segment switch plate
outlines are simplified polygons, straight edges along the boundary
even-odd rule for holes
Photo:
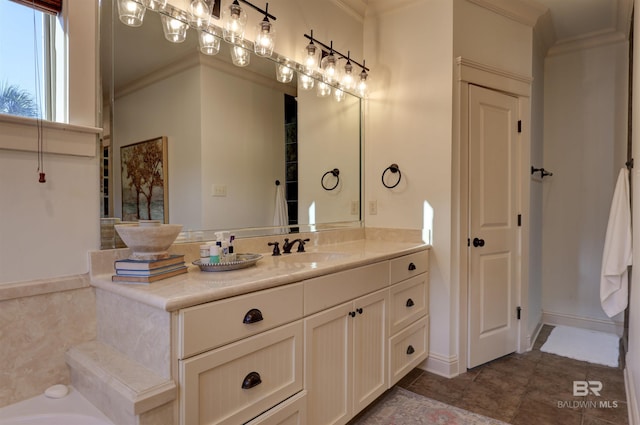
[[[211,192],[212,196],[217,197],[226,197],[227,195],[227,189],[226,185],[222,184],[213,184],[212,187]]]
[[[369,201],[368,207],[369,205],[369,214],[372,215],[377,215],[377,201],[373,200],[374,201]]]
[[[358,215],[359,211],[359,203],[357,200],[353,200],[352,202],[351,200],[350,214],[353,215]]]

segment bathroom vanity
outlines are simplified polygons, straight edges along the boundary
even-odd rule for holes
[[[112,417],[116,423],[234,424],[344,424],[427,358],[428,352],[428,283],[429,249],[425,244],[362,240],[327,245],[307,244],[308,252],[277,256],[266,253],[256,266],[236,271],[207,273],[191,267],[188,274],[145,285],[112,283],[107,265],[110,259],[92,260],[92,283],[96,288],[98,319],[98,340],[70,349],[67,356],[74,384],[96,405]]]

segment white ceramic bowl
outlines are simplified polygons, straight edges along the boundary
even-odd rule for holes
[[[140,226],[137,224],[122,224],[114,226],[119,235],[122,240],[133,253],[128,258],[139,260],[154,260],[168,258],[169,256],[168,250],[182,229],[183,226],[179,224],[163,224],[155,226]]]

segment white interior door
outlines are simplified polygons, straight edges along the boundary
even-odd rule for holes
[[[468,368],[471,368],[515,351],[517,347],[517,276],[516,272],[517,242],[517,144],[518,100],[513,96],[476,86],[469,85],[469,274],[468,278],[469,312]]]

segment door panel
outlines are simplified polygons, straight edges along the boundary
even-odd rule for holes
[[[470,85],[469,90],[469,227],[469,316],[468,367],[473,367],[517,350],[516,295],[517,284],[515,270],[517,247],[517,207],[516,203],[517,171],[517,123],[518,103],[517,98],[498,92]]]

